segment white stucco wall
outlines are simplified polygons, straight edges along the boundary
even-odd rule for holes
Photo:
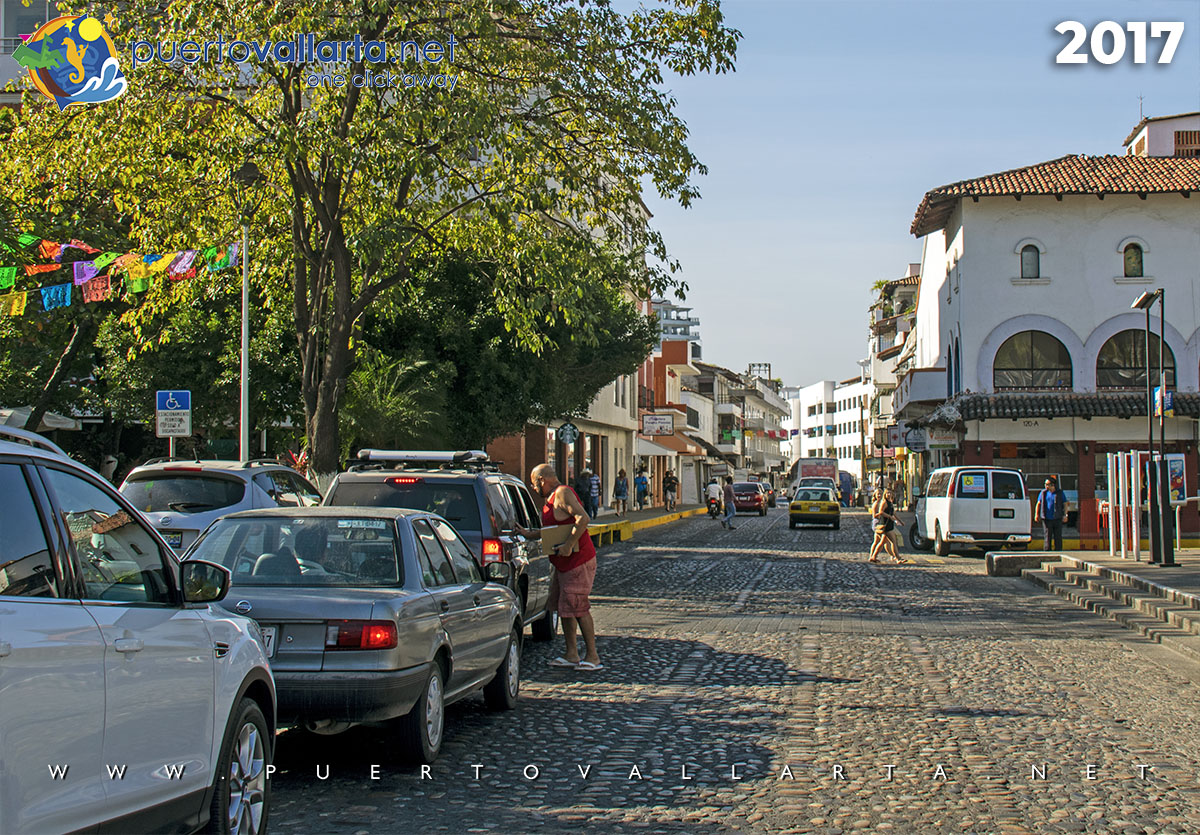
[[[918,367],[944,365],[954,336],[960,336],[961,390],[992,391],[992,364],[997,350],[1008,337],[1023,330],[1043,330],[1056,336],[1066,346],[1072,357],[1074,390],[1095,391],[1097,355],[1107,338],[1124,329],[1144,330],[1145,316],[1129,306],[1141,292],[1163,287],[1166,293],[1166,340],[1175,355],[1179,391],[1196,391],[1200,382],[1200,300],[1196,288],[1200,264],[1200,196],[1168,195],[1132,196],[1088,196],[997,198],[963,201],[948,227],[950,246],[941,231],[925,238],[918,329]],[[1133,239],[1144,246],[1144,279],[1123,278],[1122,246]],[[1031,242],[1041,250],[1040,278],[1031,282],[1020,279],[1020,247]],[[1157,306],[1152,320],[1157,334]]]

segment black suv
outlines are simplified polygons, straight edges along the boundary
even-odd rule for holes
[[[490,461],[484,451],[401,451],[363,449],[345,472],[337,476],[326,493],[323,505],[409,508],[438,514],[450,522],[472,549],[482,565],[501,560],[514,566],[512,590],[519,596],[523,607],[523,618],[535,640],[551,640],[558,630],[558,613],[546,613],[552,565],[542,552],[540,536],[541,516],[537,505],[521,479],[498,471],[498,462]]]

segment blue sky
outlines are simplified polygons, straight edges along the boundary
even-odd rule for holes
[[[924,192],[944,184],[1075,153],[1120,154],[1122,140],[1139,119],[1139,94],[1147,117],[1200,110],[1200,1],[1146,0],[1139,2],[1029,0],[724,0],[726,22],[743,33],[734,75],[671,79],[669,83],[691,132],[691,146],[710,171],[699,182],[703,198],[688,211],[647,194],[648,203],[689,288],[686,300],[700,317],[705,360],[743,371],[749,362],[769,362],[789,386],[853,376],[866,350],[867,309],[874,281],[899,277],[908,263],[920,261],[920,242],[907,231]],[[1171,64],[1059,65],[1053,60],[1068,40],[1053,29],[1062,20],[1078,20],[1090,28],[1098,21],[1185,21],[1183,38]],[[1160,46],[1151,40],[1147,56],[1156,59]]]

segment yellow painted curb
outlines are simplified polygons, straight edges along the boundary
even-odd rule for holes
[[[642,530],[670,523],[687,517],[700,515],[707,512],[707,508],[701,507],[667,514],[649,519],[629,522],[632,531]]]

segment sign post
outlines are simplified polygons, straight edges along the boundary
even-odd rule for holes
[[[156,391],[156,436],[168,438],[168,453],[170,458],[175,458],[175,437],[190,437],[192,433],[191,408],[191,392],[184,390]]]

